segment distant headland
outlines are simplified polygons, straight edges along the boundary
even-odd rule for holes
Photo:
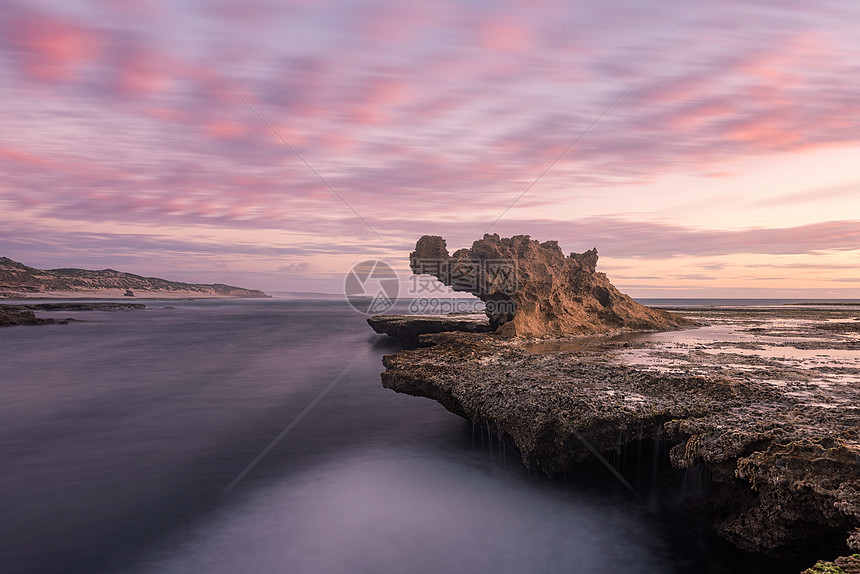
[[[43,270],[30,267],[6,257],[0,257],[0,298],[14,299],[31,298],[82,298],[97,299],[130,297],[143,298],[264,298],[270,296],[262,291],[221,284],[200,284],[177,282],[154,277],[146,277],[111,269],[93,270],[66,268]]]

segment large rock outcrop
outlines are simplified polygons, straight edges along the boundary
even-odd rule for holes
[[[666,313],[640,305],[614,287],[605,274],[596,271],[598,257],[596,248],[580,254],[572,253],[566,257],[556,241],[539,242],[524,234],[508,238],[486,234],[469,249],[463,248],[449,255],[445,239],[438,236],[422,236],[410,256],[412,273],[432,275],[456,291],[473,293],[486,303],[491,326],[501,335],[524,337],[560,336],[605,332],[622,329],[631,330],[666,330],[678,327],[681,320]]]
[[[692,319],[725,328],[711,340],[681,332],[668,336],[581,337],[576,340],[541,342],[472,333],[443,333],[419,335],[420,347],[384,357],[383,385],[398,392],[430,398],[496,436],[507,448],[514,447],[526,466],[553,475],[578,469],[579,463],[601,459],[620,482],[629,480],[642,496],[658,482],[673,484],[673,495],[714,527],[715,532],[741,549],[778,558],[799,571],[821,558],[828,558],[807,572],[858,572],[860,543],[860,368],[853,362],[860,345],[854,338],[857,309],[784,307],[767,309],[688,309]]]

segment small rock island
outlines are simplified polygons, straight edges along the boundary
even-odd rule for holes
[[[790,307],[763,309],[704,308],[668,311],[646,308],[620,292],[596,268],[597,250],[565,256],[555,241],[540,243],[525,236],[486,235],[470,248],[448,253],[444,238],[422,236],[409,260],[414,273],[430,274],[457,290],[473,293],[487,304],[487,318],[388,316],[369,319],[373,329],[402,338],[407,349],[383,358],[382,384],[398,392],[430,398],[491,434],[522,458],[524,465],[551,476],[576,471],[589,461],[616,461],[613,474],[638,476],[660,469],[661,476],[680,481],[694,475],[702,487],[687,503],[717,534],[742,549],[810,567],[806,572],[860,572],[860,453],[860,368],[852,353],[860,353],[856,332],[858,309]],[[719,326],[712,341],[692,340],[682,328]],[[505,265],[517,268],[515,280],[508,272]]]

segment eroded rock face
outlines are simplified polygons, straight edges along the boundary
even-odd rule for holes
[[[598,257],[596,249],[566,257],[556,241],[539,242],[526,235],[504,238],[487,234],[468,249],[460,249],[449,255],[445,239],[438,236],[423,236],[410,256],[410,265],[414,274],[430,274],[455,290],[473,293],[486,303],[491,326],[501,335],[524,337],[559,336],[606,332],[620,329],[635,330],[666,330],[679,327],[683,322],[667,313],[640,305],[614,287],[605,274],[596,271]]]

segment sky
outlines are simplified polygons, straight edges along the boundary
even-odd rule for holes
[[[361,260],[382,259],[408,277],[408,254],[421,234],[442,235],[451,250],[468,246],[486,232],[558,241],[565,252],[599,249],[599,266],[621,290],[638,297],[860,297],[860,0],[754,1],[372,0],[0,0],[0,254],[39,268],[69,267],[108,268],[193,282],[223,282],[270,291],[341,291],[348,268]]]

